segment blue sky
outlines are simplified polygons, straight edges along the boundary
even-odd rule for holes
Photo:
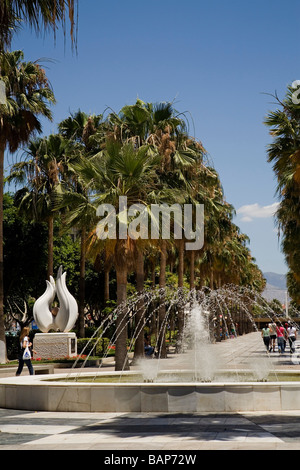
[[[58,33],[55,45],[51,34],[38,38],[32,32],[24,30],[15,37],[12,49],[23,49],[27,60],[42,59],[53,87],[58,102],[53,109],[54,123],[44,123],[44,134],[56,132],[58,122],[79,108],[86,112],[101,114],[108,106],[117,112],[126,104],[133,104],[137,97],[145,101],[174,101],[175,108],[189,116],[190,132],[203,143],[213,164],[220,175],[227,201],[238,211],[234,222],[250,237],[250,249],[260,269],[284,274],[287,270],[280,248],[272,215],[277,201],[275,194],[276,183],[271,166],[267,161],[267,147],[272,141],[263,122],[268,112],[276,108],[275,100],[266,94],[277,93],[282,98],[288,85],[300,78],[300,2],[296,0],[209,0],[171,0],[112,0],[108,2],[100,0],[79,0],[78,54],[72,54],[68,37],[64,46],[63,34]]]

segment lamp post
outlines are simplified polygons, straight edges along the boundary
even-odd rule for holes
[[[285,295],[285,299],[286,297],[285,304],[286,304],[285,307],[286,313],[286,317],[288,317],[288,293],[286,290]]]

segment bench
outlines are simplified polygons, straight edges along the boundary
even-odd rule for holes
[[[35,374],[35,375],[50,374],[54,374],[54,365],[52,364],[46,364],[44,365],[33,365],[34,370]]]

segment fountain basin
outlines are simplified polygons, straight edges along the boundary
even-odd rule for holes
[[[70,383],[74,382],[109,384],[113,383],[117,384],[136,383],[140,384],[151,383],[161,384],[168,383],[174,383],[178,385],[182,383],[194,384],[209,383],[264,382],[289,382],[293,381],[300,382],[300,372],[279,370],[267,373],[266,377],[258,378],[255,372],[247,369],[237,371],[229,370],[215,371],[214,376],[210,377],[196,378],[193,371],[171,370],[159,371],[156,377],[152,379],[145,377],[137,371],[126,371],[126,373],[114,372],[106,372],[97,373],[92,375],[87,373],[85,374],[80,373],[63,376],[59,379],[56,378],[52,379],[45,379],[51,381],[61,381]]]
[[[81,382],[75,381],[78,374],[56,374],[46,378],[42,376],[30,376],[6,378],[0,379],[0,407],[11,409],[58,412],[162,412],[166,413],[203,412],[227,412],[300,410],[300,381],[252,382],[236,382],[228,383],[224,382],[204,383],[177,382],[161,383],[109,383]],[[81,377],[91,377],[91,373],[80,373]],[[74,381],[62,381],[70,378],[74,378]]]

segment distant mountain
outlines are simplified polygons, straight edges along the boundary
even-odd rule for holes
[[[264,275],[264,276],[267,281],[267,283],[280,289],[286,290],[286,275],[282,274],[279,274],[271,272],[266,272],[262,274]]]
[[[287,288],[286,279],[286,275],[279,274],[271,272],[267,272],[263,274],[267,282],[266,287],[262,294],[264,298],[265,298],[269,301],[274,299],[278,299],[281,303],[281,304],[285,304],[286,300],[286,292]]]

